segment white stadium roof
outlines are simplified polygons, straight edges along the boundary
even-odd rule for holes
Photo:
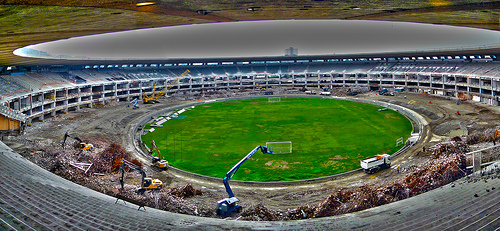
[[[400,22],[353,20],[271,20],[267,21],[250,21],[198,24],[144,29],[78,37],[32,45],[14,51],[15,55],[34,58],[80,60],[158,60],[244,57],[281,57],[285,55],[285,49],[292,47],[298,49],[298,56],[322,56],[327,55],[410,52],[454,51],[500,47],[500,32],[473,28],[428,24]]]

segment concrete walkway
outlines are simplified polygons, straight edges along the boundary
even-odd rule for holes
[[[459,230],[495,230],[500,228],[500,167],[489,170],[490,174],[471,176],[427,193],[402,201],[355,213],[333,217],[294,221],[270,222],[249,222],[198,217],[172,213],[149,208],[138,210],[138,206],[120,201],[115,204],[116,198],[111,197],[73,183],[51,173],[31,163],[0,142],[0,230],[163,230],[168,229],[191,230],[302,230],[306,229],[319,230]]]

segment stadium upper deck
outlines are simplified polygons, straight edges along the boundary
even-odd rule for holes
[[[417,56],[394,58],[382,58],[306,59],[302,57],[295,59],[258,61],[254,60],[193,62],[159,63],[125,64],[39,66],[24,70],[13,70],[0,76],[0,86],[1,101],[4,105],[21,112],[31,119],[37,118],[42,119],[46,116],[103,103],[112,100],[122,100],[126,101],[142,96],[142,93],[151,93],[156,82],[156,92],[162,89],[188,68],[191,72],[170,91],[196,93],[205,90],[228,90],[265,88],[270,89],[278,87],[293,88],[354,87],[363,87],[373,90],[402,88],[411,92],[425,92],[438,95],[466,98],[493,105],[499,105],[500,85],[500,68],[496,55],[470,55],[450,56]]]

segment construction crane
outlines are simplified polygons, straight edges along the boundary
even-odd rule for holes
[[[139,108],[138,103],[138,98],[133,99],[135,100],[130,101],[128,105],[125,107],[129,108],[133,103],[133,109],[135,109]]]
[[[143,103],[157,103],[158,98],[166,94],[170,88],[171,88],[179,82],[181,78],[191,72],[188,70],[187,70],[177,77],[169,84],[163,89],[160,92],[156,93],[155,91],[157,83],[155,82],[153,87],[153,91],[151,95],[149,97],[147,94],[143,93]]]
[[[224,216],[228,216],[233,212],[241,212],[242,207],[236,203],[240,201],[234,195],[229,185],[229,181],[242,164],[246,161],[260,149],[262,153],[266,154],[270,154],[274,153],[265,146],[260,145],[255,148],[249,153],[233,167],[228,171],[226,175],[223,179],[223,183],[228,194],[228,198],[223,199],[217,202],[217,214]]]
[[[151,146],[150,153],[152,155],[154,150],[156,150],[157,156],[153,156],[152,159],[152,164],[157,167],[161,169],[167,169],[168,167],[168,161],[161,159],[161,155],[160,151],[156,145],[154,140],[152,138],[151,142]]]
[[[142,194],[147,190],[160,190],[162,187],[162,182],[158,179],[152,179],[151,177],[147,177],[145,172],[138,166],[126,160],[122,159],[120,167],[120,175],[119,180],[121,185],[121,189],[123,190],[124,184],[124,178],[125,166],[126,166],[136,171],[141,174],[142,178],[141,183],[141,187],[135,192],[138,194]]]
[[[65,147],[65,143],[67,138],[69,137],[78,141],[79,143],[77,147],[76,148],[81,151],[83,150],[87,150],[91,151],[95,148],[94,147],[92,144],[83,142],[80,138],[70,134],[67,131],[64,136],[63,142],[62,144],[63,150]]]

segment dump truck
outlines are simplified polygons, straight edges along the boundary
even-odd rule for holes
[[[361,166],[366,173],[372,174],[377,172],[383,169],[390,168],[391,162],[391,156],[388,154],[384,154],[380,155],[376,155],[376,156],[361,160],[360,162]]]

